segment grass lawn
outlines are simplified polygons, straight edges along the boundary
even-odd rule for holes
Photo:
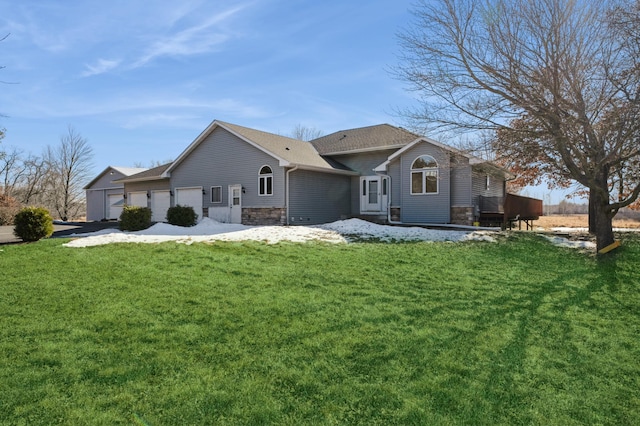
[[[0,247],[0,425],[92,424],[189,425],[216,424],[452,424],[596,424],[640,424],[640,237],[627,236],[619,250],[602,261],[580,252],[556,247],[534,235],[514,234],[501,243],[297,244],[226,243],[185,245],[176,243],[111,245],[81,249],[61,247],[62,239]]]

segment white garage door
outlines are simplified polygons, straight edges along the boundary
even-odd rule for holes
[[[170,206],[170,193],[167,189],[167,191],[153,191],[151,194],[151,199],[152,221],[157,222],[162,222],[166,221],[166,217],[167,211]]]
[[[124,201],[122,194],[108,194],[108,207],[107,216],[109,220],[115,219],[119,219],[122,212]]]
[[[202,215],[203,196],[201,187],[196,188],[180,188],[176,189],[175,196],[175,205],[188,206],[192,206],[199,220]]]
[[[128,205],[132,206],[147,207],[147,193],[146,191],[144,192],[130,192],[128,195]]]

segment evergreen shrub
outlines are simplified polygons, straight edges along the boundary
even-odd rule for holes
[[[120,216],[120,229],[124,231],[138,231],[151,227],[151,211],[148,207],[130,206],[124,206],[124,207]]]
[[[167,214],[167,219],[170,224],[178,226],[190,227],[195,225],[197,221],[197,216],[192,206],[185,206],[177,205],[169,208]]]
[[[48,210],[40,207],[25,207],[18,212],[14,218],[14,235],[26,242],[33,242],[51,236],[54,230],[53,224],[53,220]]]

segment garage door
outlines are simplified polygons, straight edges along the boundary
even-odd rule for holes
[[[151,199],[152,221],[157,222],[162,222],[166,221],[166,217],[167,211],[170,206],[170,193],[167,189],[167,191],[153,191],[151,194]]]
[[[122,194],[108,194],[108,205],[107,218],[111,220],[115,219],[118,220],[122,212],[124,201]]]
[[[203,197],[202,190],[201,186],[196,188],[180,188],[176,189],[175,196],[175,205],[188,206],[192,206],[199,220],[202,215]]]
[[[147,207],[147,192],[145,191],[143,192],[130,192],[128,195],[128,205],[132,206]]]

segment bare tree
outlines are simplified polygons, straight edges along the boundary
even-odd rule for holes
[[[14,189],[15,197],[24,205],[39,205],[49,207],[46,202],[47,186],[46,178],[48,175],[48,168],[47,163],[43,157],[33,155],[29,155],[21,161],[23,169],[22,177]]]
[[[613,243],[612,218],[619,209],[633,203],[640,193],[638,161],[640,157],[640,86],[637,50],[639,42],[619,37],[623,31],[637,31],[637,27],[612,25],[616,10],[633,11],[626,21],[637,22],[638,4],[619,0],[544,0],[525,2],[514,0],[420,0],[415,9],[416,24],[401,35],[404,57],[396,72],[421,96],[420,108],[404,112],[409,119],[433,124],[440,129],[503,131],[503,136],[497,138],[497,147],[512,159],[523,158],[560,182],[572,179],[589,189],[590,230],[596,235],[598,250]],[[615,179],[625,181],[611,192]]]
[[[321,137],[324,133],[320,130],[314,127],[308,127],[301,124],[297,124],[294,128],[290,134],[292,138],[304,141],[309,141]]]
[[[80,135],[73,127],[69,126],[67,134],[61,137],[60,144],[56,147],[49,146],[46,151],[47,177],[47,185],[49,197],[49,202],[55,210],[60,218],[65,221],[71,218],[77,217],[84,205],[84,198],[83,185],[90,179],[92,172],[92,163],[93,151],[87,140]]]

